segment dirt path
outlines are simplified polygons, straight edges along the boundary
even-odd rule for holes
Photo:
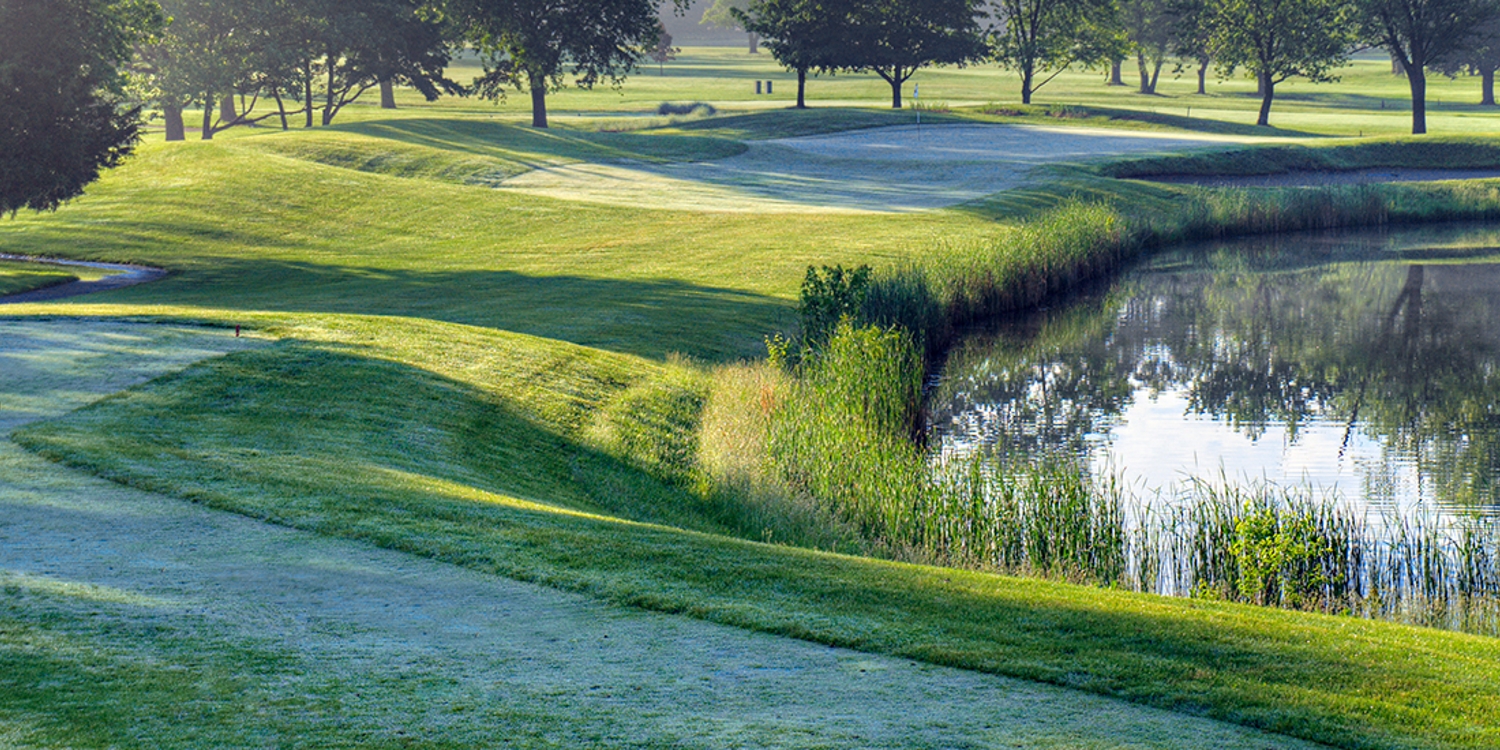
[[[1022,125],[945,125],[891,127],[751,143],[747,153],[719,161],[663,165],[584,164],[539,169],[502,182],[501,189],[572,200],[662,209],[743,212],[909,212],[956,205],[1023,184],[1034,166],[1108,156],[1271,140],[1229,136]]]
[[[583,597],[259,522],[98,480],[43,461],[0,440],[0,591],[53,590],[100,592],[152,606],[109,610],[94,605],[88,616],[118,618],[123,629],[145,622],[166,632],[189,626],[277,645],[312,671],[260,678],[263,692],[306,692],[304,712],[333,711],[367,744],[395,743],[410,737],[455,740],[476,745],[589,745],[705,747],[890,747],[1285,748],[1305,745],[1217,722],[1149,709],[1046,686],[819,646],[676,617],[616,608]],[[212,354],[254,344],[214,331],[108,323],[0,321],[0,436],[25,422],[62,413],[107,393]],[[0,711],[0,739],[27,736],[27,726],[8,726]],[[253,724],[267,719],[245,711],[237,720]],[[521,726],[526,736],[495,734]]]
[[[48,301],[126,287],[157,280],[168,275],[164,270],[142,266],[41,258],[0,253],[0,260],[25,261],[59,266],[98,269],[116,272],[95,280],[79,280],[9,295],[0,295],[0,304],[10,304]]]

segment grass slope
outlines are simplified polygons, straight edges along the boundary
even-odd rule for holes
[[[58,267],[41,264],[0,260],[0,296],[38,289],[78,280],[78,276],[72,274]]]
[[[1066,685],[1349,747],[1489,747],[1500,741],[1494,725],[1476,717],[1500,715],[1500,656],[1492,640],[1378,623],[1087,589],[1068,585],[884,562],[739,541],[712,533],[735,521],[703,497],[643,469],[670,462],[691,435],[695,381],[691,371],[523,337],[433,322],[352,320],[322,343],[290,342],[217,360],[17,433],[16,440],[41,454],[122,482],[320,533],[354,538],[483,570],[588,592],[620,602],[846,646]]]
[[[788,127],[777,114],[691,123],[628,138],[572,132],[540,145],[521,129],[467,122],[480,114],[451,104],[455,125],[431,122],[431,111],[324,131],[228,138],[210,144],[152,145],[64,212],[0,225],[7,250],[150,263],[177,272],[167,280],[78,302],[23,307],[12,314],[158,317],[253,325],[286,337],[278,346],[219,359],[19,434],[17,439],[45,455],[131,484],[263,518],[648,607],[836,644],[1038,679],[1354,747],[1492,747],[1500,743],[1500,652],[1490,640],[1383,624],[1120,593],[754,544],[718,532],[756,533],[740,507],[702,487],[686,462],[706,386],[704,372],[671,354],[724,362],[759,352],[761,336],[782,324],[807,264],[920,261],[939,235],[950,242],[1006,237],[1005,205],[897,216],[755,216],[619,209],[515,196],[464,183],[480,173],[576,159],[694,159],[726,149],[724,139],[837,129],[886,118],[871,114],[806,115]],[[1185,194],[1081,173],[1090,188],[1145,207]],[[1017,199],[1054,204],[1074,191],[1061,180]],[[1304,120],[1316,132],[1326,107],[1313,101]]]

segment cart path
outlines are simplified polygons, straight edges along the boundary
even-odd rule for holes
[[[108,591],[155,604],[98,615],[156,622],[170,629],[212,623],[212,632],[265,640],[338,678],[258,685],[272,692],[361,685],[365,696],[332,696],[340,715],[374,744],[412,736],[459,737],[483,746],[511,740],[487,734],[486,709],[551,713],[607,745],[668,744],[691,747],[899,747],[1284,748],[1312,746],[1235,726],[1043,685],[822,646],[679,617],[614,607],[586,597],[470,571],[425,559],[271,525],[107,482],[48,463],[0,439],[0,591],[7,587]],[[255,342],[204,329],[74,321],[0,322],[0,436],[29,421],[58,415],[136,382]],[[477,707],[462,714],[430,708],[461,703]]]

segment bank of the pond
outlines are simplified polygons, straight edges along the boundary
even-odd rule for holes
[[[1004,195],[972,209],[1001,215],[1029,199],[1046,205],[999,239],[941,243],[918,264],[877,269],[865,284],[824,278],[804,289],[804,310],[818,313],[810,329],[845,316],[839,328],[802,331],[801,344],[773,345],[773,360],[792,359],[791,377],[761,376],[758,398],[742,400],[761,415],[740,420],[764,430],[754,458],[740,459],[738,474],[762,477],[752,496],[801,497],[808,507],[854,529],[880,554],[940,564],[1033,573],[1109,586],[1126,584],[1124,563],[1115,552],[1130,543],[1110,521],[1118,511],[1117,492],[1086,480],[1068,481],[1067,470],[1018,471],[1040,479],[986,478],[961,466],[935,473],[922,447],[914,443],[924,378],[961,328],[1005,312],[1025,308],[1112,273],[1145,252],[1188,241],[1265,233],[1500,218],[1500,181],[1380,184],[1288,189],[1222,189],[1132,182],[1108,175],[1129,173],[1133,167],[1115,165],[1060,171],[1058,179],[1021,197]],[[1286,558],[1255,585],[1243,564],[1216,558],[1275,553],[1274,545],[1292,543],[1289,529],[1306,527],[1311,516],[1274,499],[1231,494],[1208,500],[1220,526],[1201,545],[1205,569],[1226,571],[1211,589],[1216,596],[1300,608],[1364,614],[1410,611],[1410,607],[1370,607],[1363,599],[1383,593],[1338,591],[1338,596],[1308,596],[1309,585],[1286,577],[1307,574],[1306,560]],[[1273,150],[1287,166],[1318,159],[1352,168],[1399,167],[1437,152],[1439,165],[1457,159],[1500,161],[1500,149],[1477,141],[1440,144],[1388,142],[1297,151],[1281,147],[1250,149],[1225,155],[1230,172],[1247,169]],[[1047,533],[1001,541],[993,532],[1007,514],[1057,520],[1037,526]],[[1205,156],[1141,159],[1156,173],[1190,172]],[[1245,536],[1256,522],[1266,527],[1261,547],[1247,547]],[[709,422],[705,429],[705,446],[723,443]],[[1445,625],[1451,617],[1400,618]],[[1486,631],[1496,618],[1484,613],[1475,629]],[[1337,547],[1339,539],[1327,533],[1319,539]]]

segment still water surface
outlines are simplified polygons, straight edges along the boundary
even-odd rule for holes
[[[1500,230],[1469,225],[1401,231],[1301,234],[1192,246],[1156,257],[1109,285],[1047,309],[1010,317],[965,338],[953,351],[927,401],[932,445],[946,456],[984,455],[995,462],[1060,454],[1081,458],[1095,473],[1114,472],[1144,496],[1167,496],[1188,477],[1231,482],[1268,481],[1335,495],[1378,516],[1500,516]]]

